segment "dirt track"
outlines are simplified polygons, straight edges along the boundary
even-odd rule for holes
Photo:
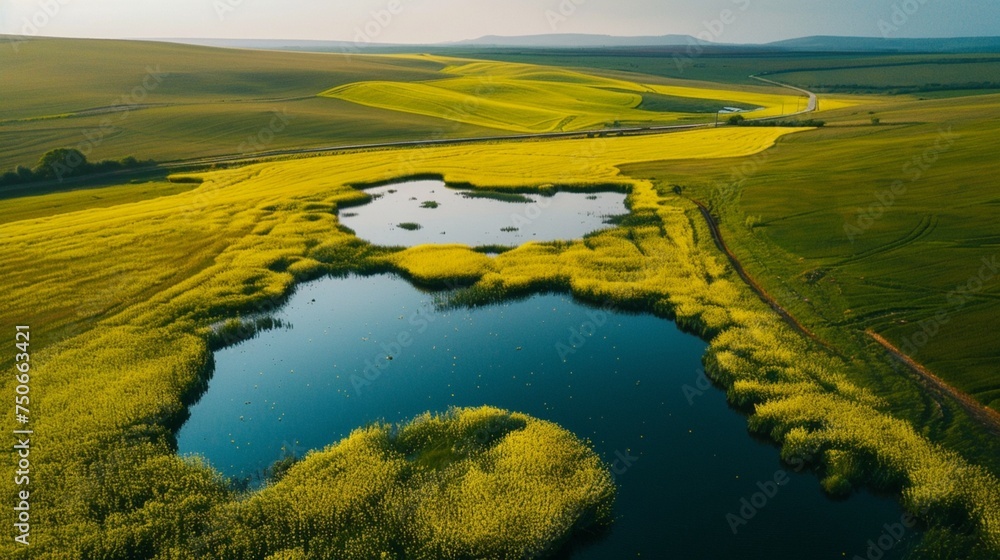
[[[908,356],[882,336],[869,330],[865,333],[885,348],[888,353],[901,362],[917,375],[928,389],[950,398],[955,401],[973,417],[979,421],[996,435],[1000,437],[1000,413],[983,405],[970,395],[954,387]]]
[[[914,360],[877,333],[869,330],[866,334],[881,345],[893,358],[899,361],[914,373],[928,390],[950,399],[956,403],[994,435],[1000,436],[1000,413],[983,405],[970,395],[951,385]],[[775,300],[763,287],[752,278],[726,244],[715,220],[707,206],[699,201],[690,199],[697,205],[709,228],[716,246],[725,254],[736,273],[750,286],[760,299],[781,316],[784,321],[796,331],[816,342],[835,355],[843,357],[841,353],[821,339],[801,323]]]
[[[798,321],[790,312],[783,307],[758,283],[751,277],[725,242],[715,220],[707,206],[698,200],[690,199],[693,203],[697,205],[711,232],[713,240],[718,249],[726,255],[731,265],[736,272],[752,289],[761,299],[765,303],[781,316],[788,325],[801,334],[816,342],[832,353],[841,356],[839,352]]]

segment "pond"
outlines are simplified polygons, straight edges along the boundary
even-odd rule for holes
[[[612,530],[566,554],[573,559],[648,558],[721,559],[725,558],[824,559],[866,557],[870,540],[877,542],[888,524],[899,523],[901,512],[895,501],[862,493],[840,502],[825,497],[815,476],[779,462],[777,448],[748,436],[745,416],[728,407],[722,391],[706,385],[699,364],[707,344],[663,319],[586,306],[565,295],[551,294],[474,310],[438,310],[433,296],[394,276],[327,278],[301,286],[277,316],[292,327],[262,333],[258,338],[216,353],[216,370],[209,387],[178,434],[179,452],[201,454],[226,475],[238,477],[261,471],[289,450],[298,454],[332,444],[356,428],[375,421],[404,422],[424,412],[488,404],[550,420],[587,439],[614,470],[619,492]],[[413,341],[405,348],[393,346],[403,332]],[[880,558],[901,558],[900,544]],[[380,373],[365,378],[366,368]]]
[[[458,243],[473,246],[517,246],[529,241],[572,240],[607,226],[608,217],[627,213],[625,194],[614,192],[591,193],[557,192],[549,196],[448,188],[442,181],[420,180],[365,189],[375,200],[362,206],[344,209],[340,215],[341,223],[356,232],[358,237],[376,245],[409,247],[417,245]]]

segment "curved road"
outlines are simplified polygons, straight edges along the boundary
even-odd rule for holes
[[[797,91],[808,96],[809,101],[805,110],[782,116],[796,116],[817,111],[818,109],[818,98],[816,94],[808,90],[756,76],[750,76],[750,78],[761,82]]]

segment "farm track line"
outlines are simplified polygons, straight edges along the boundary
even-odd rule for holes
[[[824,341],[800,322],[787,310],[782,306],[748,273],[739,260],[726,243],[722,235],[717,222],[706,205],[699,200],[689,199],[697,206],[708,226],[715,244],[718,249],[726,255],[731,265],[739,277],[757,294],[760,299],[782,317],[787,324],[800,334],[812,340],[830,352],[842,358],[845,358],[839,351]]]
[[[881,345],[890,355],[911,370],[931,393],[946,397],[955,402],[991,433],[1000,436],[1000,413],[979,403],[974,397],[951,385],[905,354],[884,338],[871,330],[866,330],[866,334]],[[752,278],[725,242],[718,225],[707,206],[698,200],[690,199],[698,208],[706,221],[716,245],[727,257],[737,274],[752,288],[759,298],[776,312],[796,331],[817,343],[830,352],[842,358],[845,358],[838,350],[828,344],[801,323],[787,310],[783,307],[758,283]]]
[[[918,376],[927,388],[937,393],[948,396],[957,403],[995,435],[1000,436],[1000,413],[984,405],[967,393],[951,385],[911,358],[882,336],[868,329],[865,333],[878,343],[891,355],[905,365]]]

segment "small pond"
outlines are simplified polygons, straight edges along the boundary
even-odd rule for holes
[[[445,244],[456,243],[474,246],[517,246],[529,241],[574,240],[596,230],[608,227],[608,217],[626,214],[625,194],[614,192],[591,193],[557,192],[551,195],[503,193],[449,188],[442,181],[421,180],[365,189],[375,200],[362,206],[343,209],[340,214],[341,223],[356,232],[358,237],[376,245],[409,247],[424,244]]]

